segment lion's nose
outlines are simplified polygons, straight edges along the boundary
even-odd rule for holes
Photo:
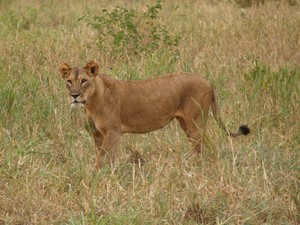
[[[81,95],[77,93],[72,94],[70,95],[75,99],[79,96]]]

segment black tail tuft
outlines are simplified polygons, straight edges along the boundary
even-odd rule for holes
[[[246,125],[241,125],[239,128],[240,133],[244,135],[246,135],[250,133],[250,128]]]

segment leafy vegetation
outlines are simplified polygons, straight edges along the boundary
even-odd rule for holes
[[[92,20],[88,23],[98,32],[97,40],[97,44],[101,52],[108,52],[113,56],[118,58],[122,57],[128,60],[138,57],[147,56],[160,49],[164,49],[164,51],[171,51],[177,57],[179,56],[178,45],[180,37],[177,35],[172,35],[170,31],[160,21],[159,14],[162,9],[162,4],[161,0],[158,0],[154,6],[146,5],[146,9],[144,12],[119,6],[116,6],[113,10],[109,11],[104,8],[99,16],[94,16]]]

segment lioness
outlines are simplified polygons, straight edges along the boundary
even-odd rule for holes
[[[89,61],[84,68],[77,67],[71,68],[68,64],[64,63],[60,64],[59,69],[62,76],[66,81],[66,85],[69,91],[71,105],[83,105],[87,116],[93,127],[93,135],[98,152],[96,159],[95,167],[99,168],[106,162],[105,157],[111,157],[113,154],[113,150],[119,142],[122,133],[144,133],[156,130],[162,128],[172,120],[176,118],[189,139],[192,143],[193,147],[196,152],[201,152],[201,144],[210,107],[215,118],[218,123],[230,136],[235,137],[242,135],[247,135],[250,131],[246,125],[241,125],[237,133],[228,132],[218,113],[215,95],[212,86],[202,76],[184,73],[171,75],[163,77],[138,81],[120,81],[99,73],[99,64],[95,61]]]

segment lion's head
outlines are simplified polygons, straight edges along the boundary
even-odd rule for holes
[[[59,70],[63,78],[66,82],[66,87],[68,88],[70,97],[70,102],[72,107],[81,106],[87,103],[89,98],[95,91],[95,84],[94,80],[98,73],[99,69],[99,62],[93,61],[88,62],[85,67],[81,68],[77,67],[71,68],[71,66],[65,63],[60,64]]]

